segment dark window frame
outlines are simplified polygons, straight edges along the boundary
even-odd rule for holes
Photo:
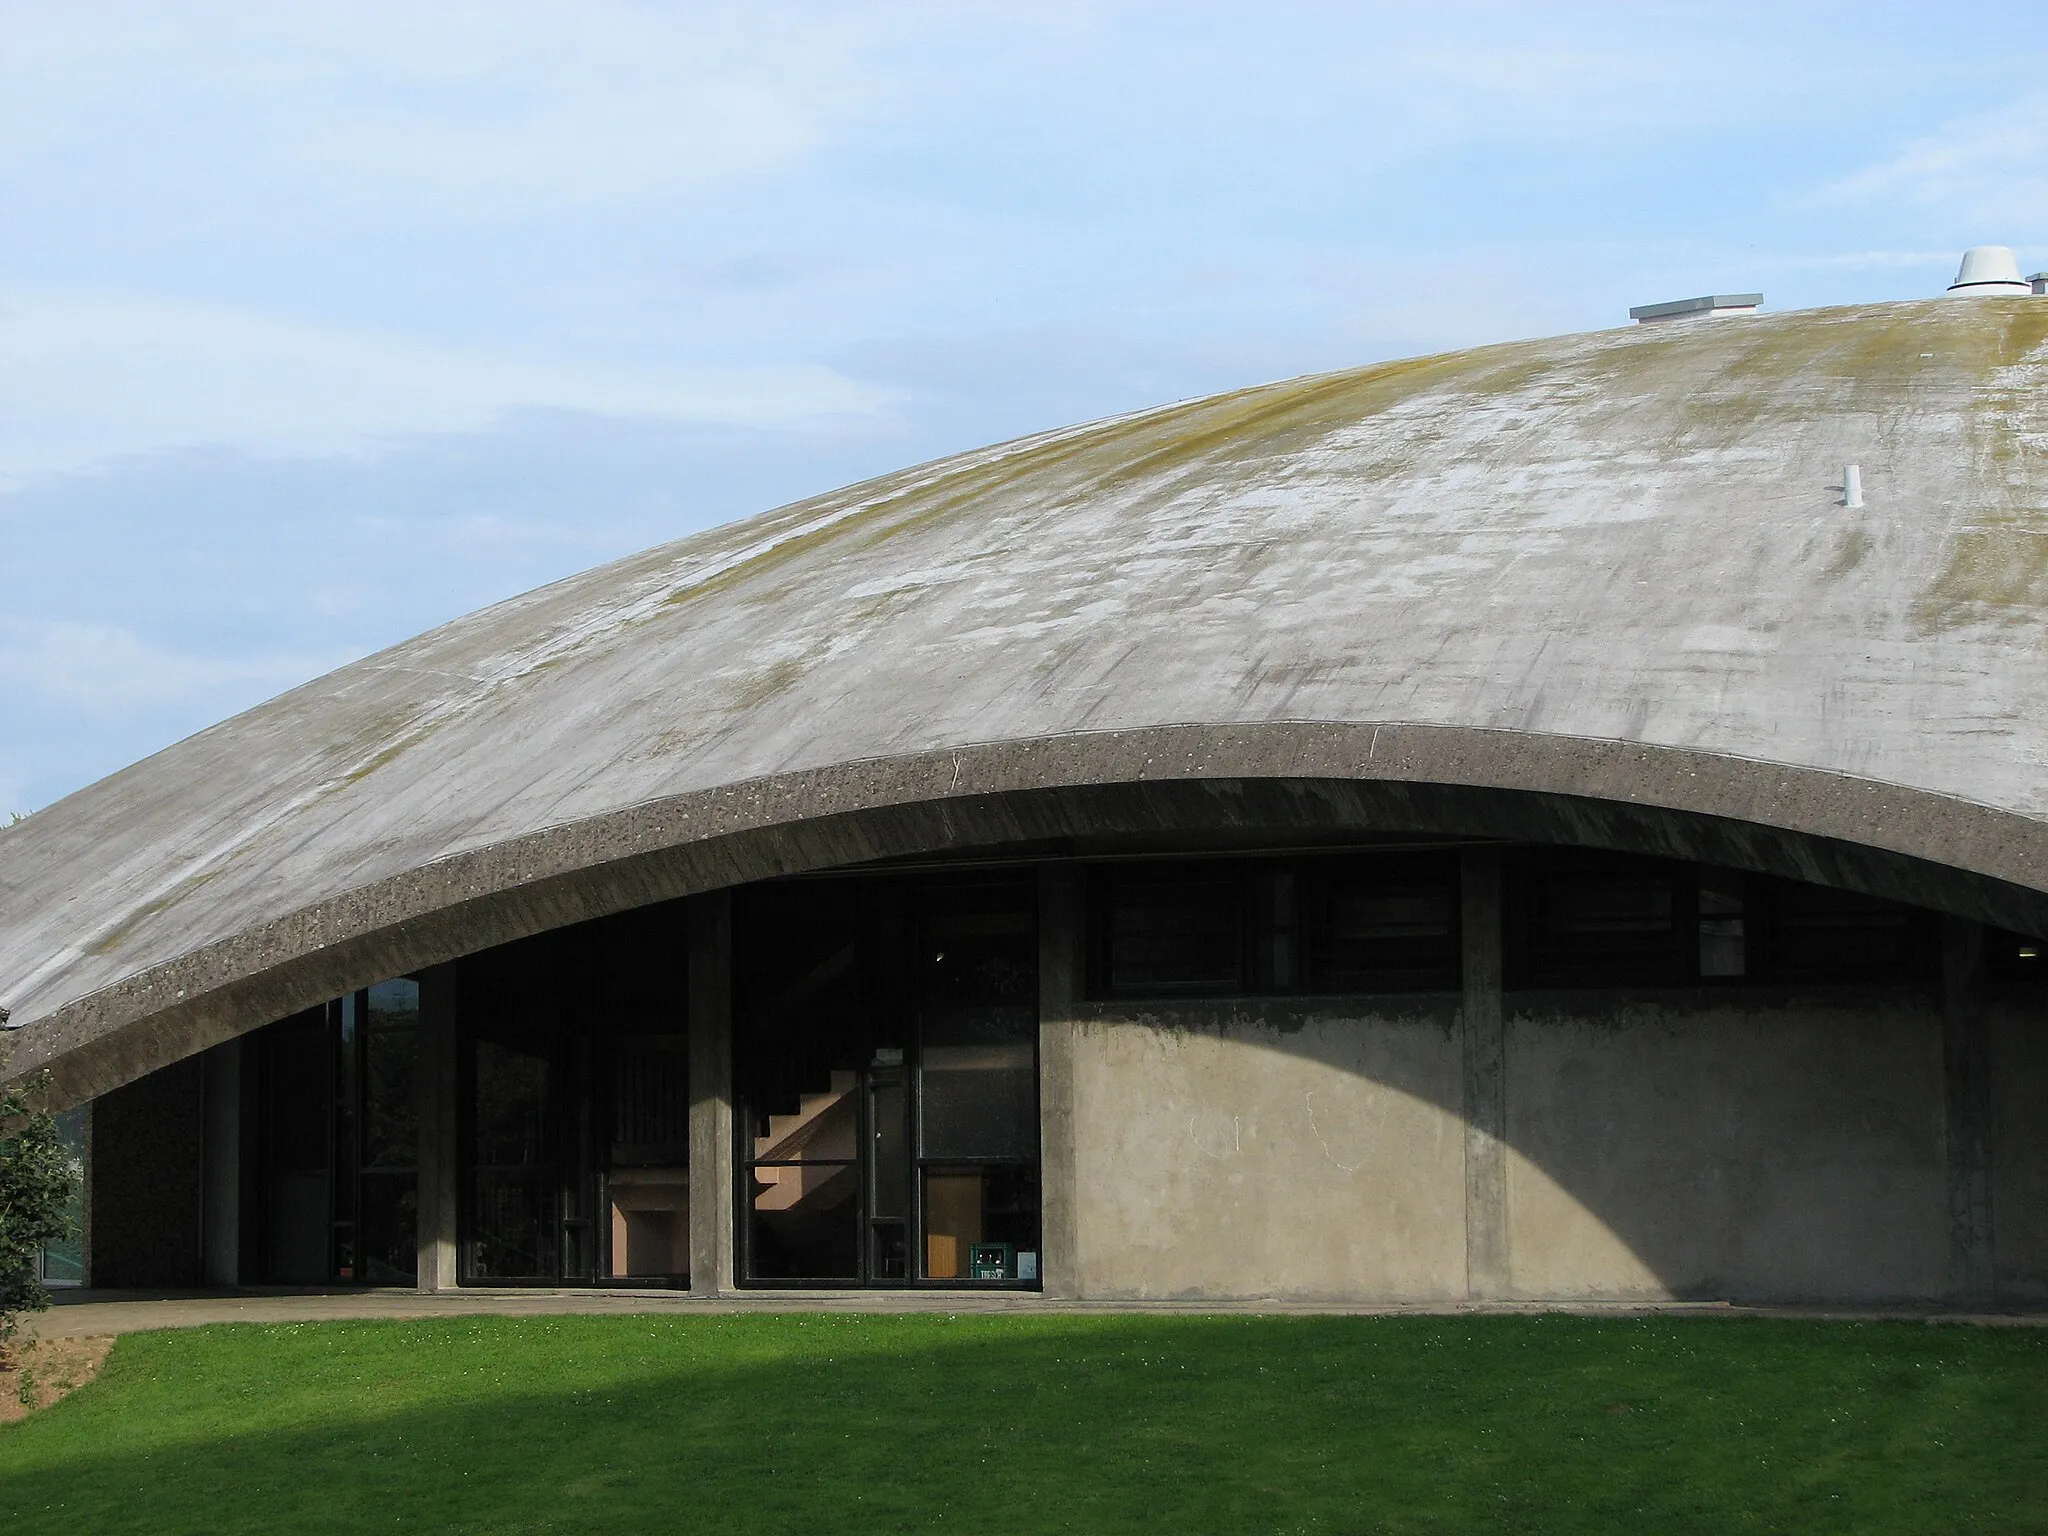
[[[1770,985],[1800,987],[1868,986],[1922,988],[1939,985],[1941,977],[1941,918],[1935,911],[1838,887],[1757,875],[1749,883],[1753,979]],[[1853,934],[1860,931],[1855,923],[1792,922],[1787,917],[1800,901],[1811,901],[1809,912],[1825,916],[1831,904],[1842,917],[1860,912],[1897,918],[1895,923],[1862,925],[1865,935],[1887,929],[1892,937],[1882,942],[1867,937],[1842,943],[1845,951],[1860,943],[1868,952],[1861,959],[1816,957],[1798,951],[1798,936],[1834,932]]]
[[[1892,987],[1924,988],[1940,978],[1940,915],[1928,909],[1819,883],[1652,856],[1566,847],[1527,847],[1513,850],[1503,867],[1504,983],[1509,991],[1558,990]],[[1545,879],[1596,878],[1606,874],[1621,880],[1648,877],[1671,881],[1670,932],[1661,959],[1648,957],[1636,966],[1616,965],[1592,952],[1578,956],[1546,954],[1539,932]],[[1811,936],[1829,927],[1823,923],[1792,924],[1785,915],[1800,902],[1823,915],[1831,906],[1846,919],[1859,912],[1897,917],[1897,922],[1865,927],[1891,927],[1898,937],[1882,945],[1868,939],[1844,938],[1834,958],[1811,956]],[[1743,965],[1738,974],[1704,974],[1700,956],[1708,922],[1726,922],[1731,915],[1740,925]],[[1739,912],[1719,915],[1703,910],[1702,893],[1709,889],[1739,898]],[[1882,963],[1850,958],[1859,942],[1881,957]],[[1859,933],[1856,922],[1831,925],[1842,934]]]
[[[1462,986],[1462,909],[1459,855],[1455,849],[1406,850],[1101,862],[1085,866],[1085,994],[1091,1002],[1184,1001],[1263,997],[1325,997],[1430,994],[1459,991]],[[1231,982],[1121,982],[1117,979],[1115,917],[1120,889],[1212,884],[1234,886],[1236,976]],[[1442,901],[1443,934],[1431,945],[1422,945],[1413,964],[1339,969],[1332,926],[1336,894],[1349,884],[1396,896],[1436,894]]]
[[[1507,991],[1687,987],[1700,982],[1697,948],[1697,866],[1681,861],[1581,848],[1521,848],[1512,850],[1503,867],[1503,979]],[[1575,945],[1559,936],[1553,922],[1560,887],[1594,883],[1668,883],[1670,894],[1667,934],[1661,943]]]

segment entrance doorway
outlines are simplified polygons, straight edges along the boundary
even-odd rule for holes
[[[740,1276],[747,1284],[848,1286],[1036,1286],[1039,1275],[1036,925],[1034,888],[1027,880],[802,879],[741,892],[735,927],[735,1062]]]

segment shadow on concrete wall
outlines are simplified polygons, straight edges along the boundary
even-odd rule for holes
[[[1952,1290],[1941,1005],[1926,992],[1758,990],[1508,994],[1504,1059],[1510,1294],[1532,1298],[1704,1298],[1850,1301],[1939,1300]],[[1437,1258],[1435,1284],[1450,1291],[1462,1277],[1443,1273],[1446,1241],[1463,1263],[1465,1139],[1458,998],[1318,1000],[1297,1004],[1090,1005],[1083,1035],[1132,1105],[1154,1100],[1156,1161],[1129,1145],[1109,1162],[1166,1202],[1183,1201],[1212,1232],[1295,1233],[1312,1268],[1317,1227],[1356,1221]],[[2008,1291],[2040,1293],[2041,1148],[2009,1135],[2001,1141],[2025,1166],[2005,1169],[2000,1223],[2011,1258],[2000,1276]],[[2004,1074],[2006,1111],[2048,1101],[2039,1051]],[[1228,1190],[1233,1173],[1278,1208],[1249,1226]],[[1169,1245],[1140,1221],[1135,1236],[1170,1264]]]

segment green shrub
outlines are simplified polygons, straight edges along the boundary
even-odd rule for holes
[[[70,1207],[77,1193],[78,1172],[50,1114],[36,1100],[29,1085],[14,1083],[0,1090],[0,1349],[15,1336],[22,1313],[46,1308],[50,1300],[39,1279],[42,1247],[74,1235]]]

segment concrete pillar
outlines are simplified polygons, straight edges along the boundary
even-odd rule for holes
[[[459,1141],[459,1084],[457,1018],[457,966],[453,962],[426,970],[420,974],[419,1052],[416,1067],[416,1102],[419,1127],[417,1289],[426,1292],[454,1289],[458,1285]]]
[[[1509,1237],[1505,1156],[1506,1100],[1504,1060],[1501,857],[1498,848],[1467,848],[1461,860],[1462,1003],[1461,1016],[1463,1111],[1466,1128],[1465,1155],[1466,1296],[1475,1300],[1505,1299],[1510,1293]]]
[[[1084,1290],[1079,1242],[1075,1061],[1079,1028],[1078,1006],[1084,996],[1085,922],[1081,870],[1068,864],[1041,867],[1038,890],[1040,1191],[1041,1205],[1041,1287],[1048,1299],[1078,1299]]]
[[[93,1160],[95,1101],[88,1101],[76,1108],[80,1149],[79,1231],[77,1239],[81,1261],[81,1286],[90,1287],[96,1284],[93,1268],[94,1240],[94,1205],[92,1194],[94,1187],[94,1165]]]
[[[202,1272],[206,1284],[225,1288],[241,1284],[243,1213],[243,1040],[237,1037],[207,1051],[203,1058],[203,1101]]]
[[[689,974],[690,1191],[689,1208],[692,1295],[713,1298],[735,1289],[734,1134],[732,1064],[733,1010],[732,983],[732,893],[724,889],[689,899],[688,909]]]
[[[1995,1291],[1991,1190],[1989,1048],[1989,1025],[1983,990],[1983,929],[1979,923],[1951,916],[1943,918],[1943,1009],[1946,1173],[1950,1220],[1951,1300],[1962,1305],[1988,1305]]]

